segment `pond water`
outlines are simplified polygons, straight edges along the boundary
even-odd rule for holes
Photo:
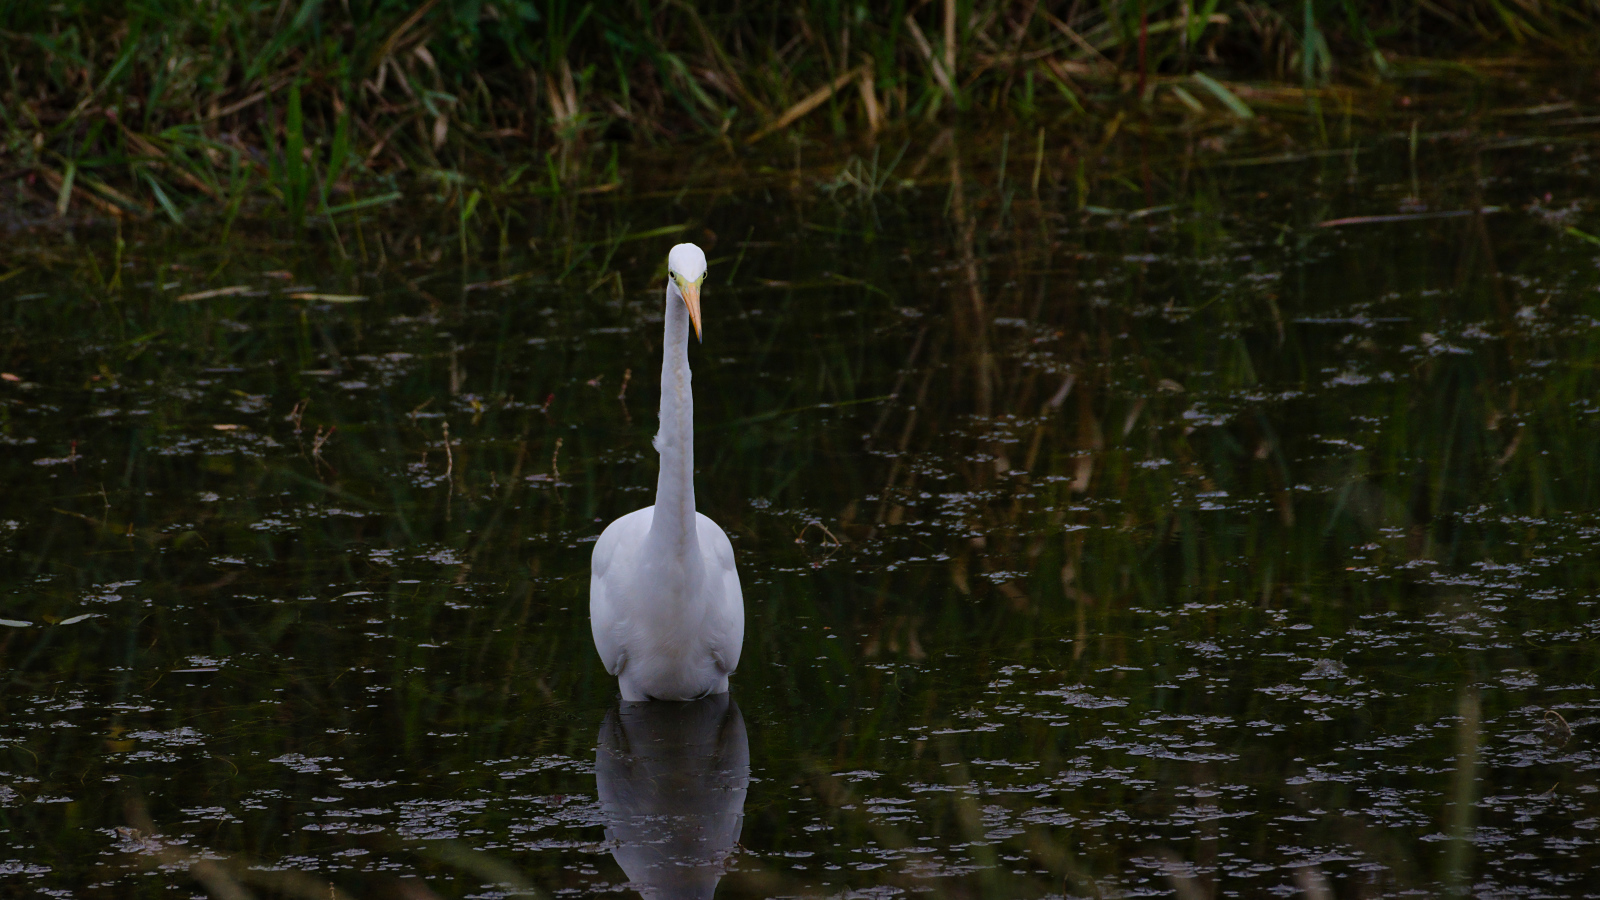
[[[1600,622],[1596,622],[1600,331],[1591,118],[1565,109],[1520,118],[1510,139],[1492,128],[1379,132],[1330,149],[1286,152],[1282,135],[1244,129],[1118,140],[1090,183],[1051,155],[1040,179],[1027,134],[891,141],[850,158],[714,160],[617,193],[509,196],[459,229],[459,206],[282,232],[199,238],[191,231],[85,229],[9,249],[0,391],[1,504],[0,877],[8,894],[67,897],[934,896],[1574,896],[1600,883]],[[745,587],[748,635],[730,697],[673,709],[620,708],[588,634],[588,553],[605,522],[651,501],[665,249],[682,239],[708,247],[704,343],[694,346],[699,506],[732,537]]]

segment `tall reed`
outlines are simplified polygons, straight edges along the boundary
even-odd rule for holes
[[[879,4],[826,0],[803,6],[662,0],[614,4],[560,0],[357,0],[199,4],[182,0],[130,4],[69,0],[59,3],[17,3],[0,8],[0,175],[27,178],[23,195],[44,210],[184,219],[194,208],[256,212],[276,210],[295,220],[389,197],[401,172],[485,173],[545,153],[555,189],[574,185],[572,145],[588,140],[758,142],[780,132],[821,131],[838,139],[957,114],[1030,118],[1165,107],[1185,114],[1250,115],[1242,80],[1317,92],[1334,84],[1371,86],[1441,60],[1466,73],[1486,71],[1486,58],[1581,59],[1595,50],[1596,8],[1583,0],[1512,4],[1481,0],[1417,4],[1380,0],[1113,0],[1093,5],[1050,0],[941,0]]]

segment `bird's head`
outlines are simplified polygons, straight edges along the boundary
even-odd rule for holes
[[[669,253],[668,264],[669,279],[677,288],[687,309],[697,337],[701,337],[700,289],[707,270],[707,262],[704,252],[694,243],[682,243],[673,247]]]

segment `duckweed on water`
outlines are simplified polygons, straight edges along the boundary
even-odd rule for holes
[[[1345,153],[1276,161],[1249,137],[1228,165],[1171,166],[1180,176],[1033,189],[987,141],[925,142],[903,162],[911,186],[851,187],[863,161],[687,178],[688,189],[531,201],[495,233],[472,231],[466,269],[440,263],[438,222],[369,218],[325,243],[247,234],[213,245],[159,229],[94,234],[11,253],[0,382],[5,686],[0,695],[0,869],[15,892],[100,897],[212,894],[398,896],[593,895],[646,886],[628,773],[663,772],[707,805],[662,818],[665,836],[706,835],[680,857],[730,896],[989,896],[1577,894],[1600,869],[1595,618],[1599,328],[1595,247],[1567,232],[1596,233],[1584,126],[1548,125],[1519,137],[1428,137],[1417,169],[1407,140],[1376,136]],[[650,496],[663,249],[685,234],[709,247],[705,342],[693,351],[701,439],[700,504],[732,535],[747,582],[748,641],[730,705],[659,723],[618,710],[586,626],[587,554],[603,523]]]

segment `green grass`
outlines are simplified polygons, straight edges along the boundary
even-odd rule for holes
[[[774,143],[795,132],[847,141],[960,116],[1049,121],[1082,117],[1089,129],[1120,115],[1251,117],[1262,103],[1293,109],[1328,100],[1369,109],[1388,105],[1388,89],[1426,72],[1485,78],[1507,59],[1544,62],[1583,58],[1595,50],[1595,7],[1581,0],[1409,3],[1348,0],[1105,0],[1095,3],[964,0],[882,4],[825,1],[796,8],[770,4],[657,2],[598,3],[461,0],[289,0],[207,4],[173,0],[133,4],[72,0],[10,4],[0,11],[0,177],[23,180],[20,205],[43,215],[69,213],[167,218],[279,214],[297,222],[389,196],[408,173],[485,184],[544,172],[549,190],[604,189],[606,172],[587,169],[577,149],[604,140],[651,145]],[[1254,104],[1241,84],[1273,87]]]

